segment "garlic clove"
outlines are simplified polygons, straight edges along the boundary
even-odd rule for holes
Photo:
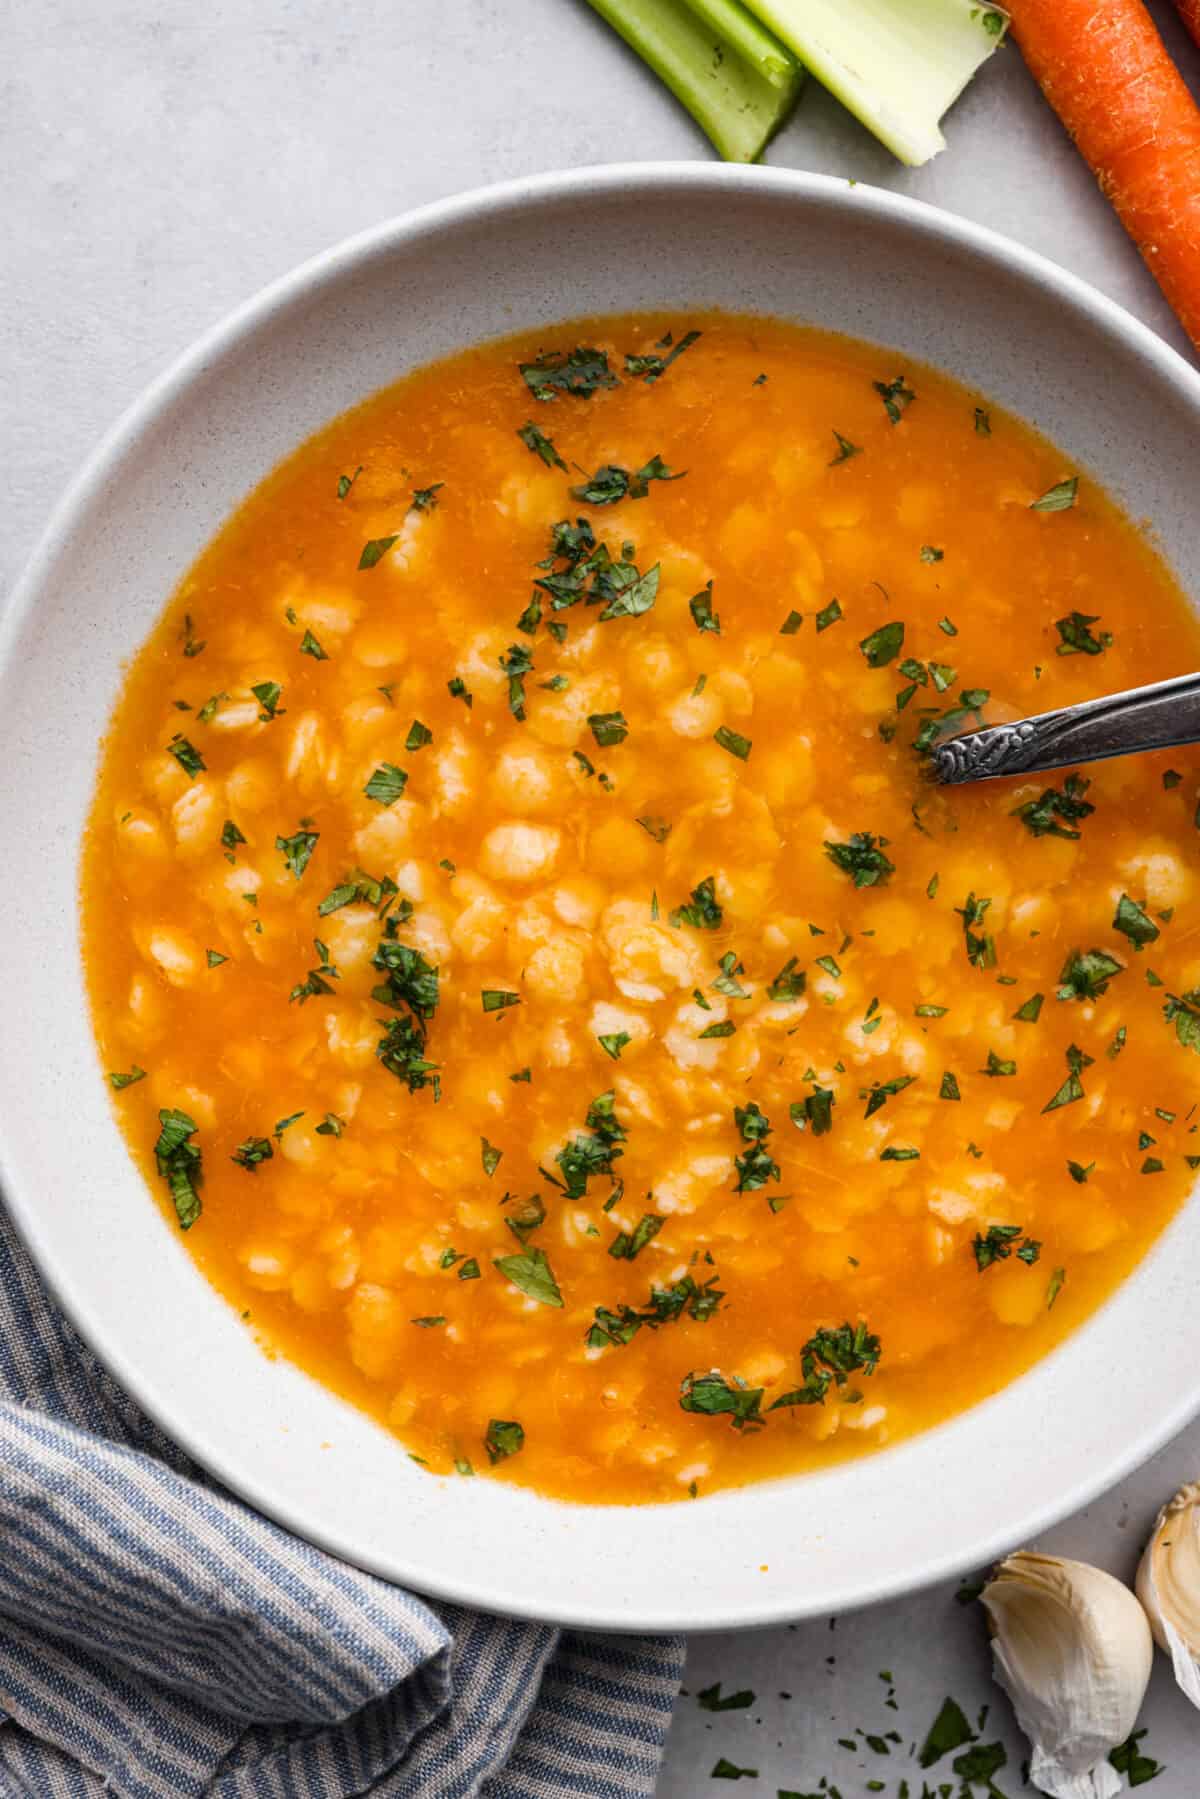
[[[1123,1782],[1107,1760],[1110,1750],[1125,1741],[1134,1728],[1150,1677],[1154,1649],[1149,1624],[1134,1594],[1113,1576],[1081,1562],[1021,1551],[1005,1559],[980,1595],[990,1619],[995,1678],[1010,1696],[1018,1722],[1032,1744],[1030,1776],[1036,1786],[1054,1799],[1114,1799]]]
[[[1200,1708],[1200,1481],[1186,1484],[1160,1511],[1139,1567],[1135,1586],[1157,1643],[1171,1658],[1176,1681],[1188,1699]]]

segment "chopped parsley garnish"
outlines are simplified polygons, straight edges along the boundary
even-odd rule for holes
[[[403,794],[408,778],[406,771],[390,763],[384,763],[377,767],[363,790],[365,796],[388,808]]]
[[[325,916],[351,903],[364,902],[377,908],[390,902],[398,893],[397,886],[389,875],[376,879],[360,870],[353,870],[347,878],[322,899],[317,908],[319,915]],[[406,899],[401,904],[402,912],[406,917],[412,908]]]
[[[607,713],[595,713],[588,715],[587,722],[597,744],[601,747],[609,747],[623,742],[628,734],[628,723],[620,710]]]
[[[1192,989],[1181,996],[1169,995],[1163,1007],[1163,1014],[1168,1023],[1174,1023],[1176,1037],[1181,1045],[1200,1054],[1200,989]]]
[[[489,1143],[486,1137],[481,1137],[481,1161],[484,1173],[489,1179],[493,1176],[503,1156],[503,1151]]]
[[[746,1107],[734,1107],[734,1118],[742,1139],[749,1147],[734,1159],[737,1176],[734,1191],[741,1192],[758,1190],[770,1181],[779,1181],[781,1177],[779,1164],[772,1158],[765,1145],[772,1128],[768,1119],[755,1102],[751,1101]]]
[[[436,496],[444,486],[444,482],[437,482],[427,487],[412,490],[412,500],[409,510],[421,513],[434,510],[438,503]]]
[[[525,1434],[520,1422],[492,1419],[488,1423],[484,1439],[484,1444],[490,1464],[494,1466],[498,1462],[521,1451],[525,1442]]]
[[[853,833],[847,842],[824,841],[824,848],[829,859],[844,873],[851,877],[856,888],[865,888],[883,884],[894,871],[894,865],[883,851],[889,840],[869,833]]]
[[[222,703],[230,698],[229,694],[225,692],[220,692],[211,696],[199,709],[197,713],[197,721],[204,724],[210,723],[217,713]]]
[[[1086,952],[1077,949],[1068,956],[1060,973],[1057,997],[1061,1000],[1095,1000],[1107,991],[1109,981],[1125,971],[1125,965],[1103,950],[1094,948]]]
[[[489,989],[481,991],[482,1010],[486,1013],[496,1012],[504,1010],[520,1003],[520,995],[515,992],[504,990],[493,990]]]
[[[1095,656],[1101,654],[1113,641],[1111,632],[1103,632],[1098,635],[1093,634],[1090,627],[1099,621],[1100,615],[1086,615],[1075,610],[1054,622],[1061,640],[1057,648],[1057,654],[1063,656],[1079,653]]]
[[[461,698],[470,710],[473,705],[473,695],[467,688],[461,677],[455,676],[448,681],[447,689],[452,698]]]
[[[301,828],[290,838],[276,836],[275,848],[283,855],[286,865],[297,880],[301,878],[308,864],[319,837],[318,832]]]
[[[869,1332],[865,1321],[860,1320],[855,1326],[847,1322],[836,1328],[820,1327],[802,1348],[800,1361],[802,1385],[784,1394],[771,1405],[770,1410],[823,1403],[831,1386],[842,1388],[851,1374],[861,1373],[870,1377],[875,1371],[881,1354],[880,1339]]]
[[[671,349],[665,358],[654,353],[638,354],[625,353],[625,373],[634,378],[643,378],[648,385],[654,384],[666,371],[669,366],[698,340],[701,334],[698,330],[689,330]],[[670,333],[656,346],[661,349],[670,346]]]
[[[1159,927],[1149,917],[1142,907],[1123,892],[1118,903],[1113,922],[1113,928],[1125,935],[1138,951],[1158,939],[1160,933]]]
[[[425,1052],[426,1042],[425,1033],[419,1022],[410,1015],[388,1021],[383,1037],[376,1046],[376,1055],[383,1066],[413,1092],[432,1084],[436,1101],[440,1094],[440,1080],[437,1063],[427,1059]]]
[[[1015,1060],[998,1057],[993,1050],[989,1049],[985,1069],[978,1071],[990,1077],[1011,1077],[1017,1074],[1017,1064]]]
[[[713,610],[712,601],[713,582],[710,578],[701,590],[693,595],[689,601],[689,610],[694,623],[699,631],[720,635],[720,620]]]
[[[329,658],[319,641],[311,631],[306,629],[300,643],[300,653],[306,654],[315,660],[328,660]]]
[[[797,999],[804,993],[806,985],[806,973],[797,966],[798,958],[793,955],[775,976],[767,987],[767,997],[773,1001],[782,1002]]]
[[[720,1756],[711,1771],[710,1778],[718,1778],[732,1780],[738,1780],[742,1778],[758,1778],[759,1768],[742,1767],[734,1763],[724,1756]]]
[[[748,761],[752,747],[752,740],[723,725],[714,733],[714,741],[731,755],[743,761]]]
[[[264,1137],[250,1137],[243,1142],[232,1155],[231,1160],[249,1172],[254,1173],[262,1163],[273,1158],[274,1152],[269,1139]]]
[[[978,1269],[981,1273],[997,1262],[1005,1260],[1015,1253],[1017,1258],[1029,1265],[1036,1263],[1040,1255],[1041,1243],[1026,1236],[1018,1247],[1017,1240],[1024,1236],[1020,1225],[991,1225],[985,1234],[976,1234],[972,1247]]]
[[[577,1200],[586,1196],[589,1179],[607,1173],[616,1188],[618,1182],[612,1166],[624,1153],[620,1146],[627,1135],[615,1115],[613,1090],[609,1090],[593,1099],[586,1115],[584,1132],[575,1132],[554,1158],[562,1178],[542,1169],[542,1173],[565,1193],[568,1199]]]
[[[597,1041],[608,1056],[614,1060],[619,1060],[622,1051],[632,1039],[629,1033],[622,1031],[621,1032],[602,1034],[597,1037]]]
[[[736,1025],[731,1019],[711,1024],[698,1033],[698,1040],[726,1038],[736,1033]]]
[[[385,976],[384,982],[372,989],[372,999],[397,1011],[407,1010],[421,1027],[433,1016],[439,1002],[439,970],[429,963],[420,950],[399,941],[397,933],[402,920],[393,915],[386,920],[384,934],[372,959],[372,967]]]
[[[405,748],[407,752],[414,753],[431,742],[433,738],[433,732],[419,720],[414,719],[411,724],[405,740]]]
[[[1069,1073],[1067,1078],[1041,1111],[1045,1113],[1085,1098],[1081,1077],[1083,1070],[1095,1061],[1075,1045],[1070,1045],[1066,1053]]]
[[[750,992],[741,985],[737,977],[746,971],[734,951],[728,951],[721,957],[718,965],[721,972],[711,984],[711,989],[727,997],[746,999],[751,997]]]
[[[376,566],[398,540],[399,533],[393,533],[364,543],[357,566],[359,571],[371,569]]]
[[[663,843],[670,833],[672,827],[665,819],[656,815],[645,815],[637,817],[636,821],[656,843]]]
[[[879,627],[862,640],[858,645],[870,668],[884,668],[895,659],[904,644],[905,627],[902,621],[891,621]]]
[[[531,421],[517,430],[517,435],[529,450],[538,456],[546,466],[557,466],[565,471],[568,465],[559,453],[552,440]]]
[[[350,492],[358,476],[362,471],[363,465],[359,465],[352,475],[341,474],[338,478],[336,496],[339,501],[344,501]]]
[[[626,498],[635,499],[647,497],[651,481],[671,482],[680,479],[686,471],[673,472],[657,453],[633,474],[619,465],[604,464],[581,485],[570,489],[572,497],[584,503],[597,506],[615,504]]]
[[[258,716],[261,721],[269,722],[280,715],[279,700],[282,694],[282,686],[276,681],[265,681],[251,686],[250,691],[258,701],[262,709]]]
[[[691,890],[690,903],[674,909],[669,916],[671,926],[689,925],[695,929],[719,929],[723,919],[722,909],[715,897],[715,877],[710,875]]]
[[[563,1306],[562,1295],[544,1251],[536,1247],[510,1256],[494,1258],[493,1266],[521,1292],[541,1304],[556,1307]]]
[[[815,618],[815,626],[818,633],[823,632],[843,617],[843,612],[839,600],[835,597],[827,606],[816,613]]]
[[[340,1138],[347,1127],[347,1121],[335,1113],[330,1112],[325,1115],[323,1122],[315,1127],[315,1134]]]
[[[944,1101],[961,1101],[961,1094],[956,1076],[950,1070],[943,1073],[939,1093],[939,1098]]]
[[[827,466],[834,467],[861,453],[861,447],[851,442],[835,429],[833,433],[837,447],[837,452]]]
[[[920,546],[919,558],[922,563],[929,564],[938,563],[944,559],[944,549],[928,544]]]
[[[914,392],[907,386],[904,375],[899,375],[888,383],[877,381],[872,383],[873,388],[882,400],[889,420],[893,426],[899,423],[903,412],[916,397]]]
[[[789,1115],[794,1125],[801,1131],[811,1129],[813,1135],[817,1136],[828,1133],[832,1126],[832,1109],[836,1097],[833,1090],[824,1088],[813,1082],[813,1092],[803,1100],[791,1102],[789,1106]]]
[[[499,665],[508,678],[508,696],[510,711],[517,722],[524,722],[526,717],[524,677],[533,671],[534,665],[532,656],[527,648],[515,643],[510,645],[506,654],[499,659]]]
[[[717,1286],[717,1277],[713,1276],[701,1287],[689,1273],[665,1288],[653,1286],[646,1306],[636,1309],[623,1304],[617,1310],[598,1306],[585,1340],[590,1348],[626,1346],[643,1326],[653,1329],[684,1317],[706,1323],[715,1313],[726,1294]]]
[[[803,614],[793,609],[788,614],[780,628],[779,634],[786,635],[795,635],[801,627],[803,620]]]
[[[167,747],[169,752],[192,780],[197,774],[206,770],[206,764],[202,755],[190,742],[186,737],[176,732]]]
[[[1094,806],[1083,797],[1091,782],[1076,774],[1071,774],[1065,779],[1063,791],[1048,787],[1037,799],[1028,801],[1014,809],[1012,815],[1021,819],[1035,838],[1049,835],[1072,840],[1078,839],[1081,833],[1072,826],[1094,812]]]
[[[193,636],[193,622],[190,614],[185,614],[180,635],[184,638],[183,656],[189,659],[193,659],[202,653],[206,646],[206,641],[196,641]]]
[[[159,1111],[160,1132],[154,1148],[157,1171],[167,1182],[181,1229],[187,1230],[195,1223],[201,1212],[201,1202],[198,1190],[202,1179],[201,1150],[191,1141],[198,1128],[195,1122],[182,1110],[166,1108]]]
[[[206,957],[206,964],[209,969],[215,968],[223,964],[230,959],[222,953],[209,948],[205,951]]]
[[[333,994],[334,990],[329,981],[340,977],[340,971],[330,962],[328,947],[319,939],[313,938],[314,949],[318,958],[318,967],[309,970],[306,979],[294,987],[289,994],[289,1001],[298,1001],[302,1004],[310,997]]]
[[[1014,1020],[1024,1022],[1037,1022],[1044,1002],[1044,994],[1039,992],[1031,996],[1012,1016]]]
[[[972,966],[985,969],[993,967],[996,961],[994,940],[991,935],[977,932],[971,928],[982,923],[992,903],[990,898],[978,899],[972,891],[967,897],[963,907],[954,909],[963,920],[964,940],[968,960]]]
[[[561,393],[587,398],[599,390],[616,388],[619,384],[618,378],[609,367],[607,354],[594,348],[579,346],[567,352],[559,351],[544,353],[535,361],[519,364],[520,373],[534,398],[542,402],[552,401]]]
[[[630,1234],[620,1230],[609,1246],[608,1254],[615,1259],[634,1260],[659,1232],[665,1222],[665,1217],[653,1214],[644,1214]]]
[[[1069,509],[1075,505],[1078,491],[1078,476],[1072,476],[1057,483],[1030,504],[1029,510],[1044,512],[1057,512]]]
[[[117,1071],[109,1072],[108,1077],[109,1082],[114,1091],[121,1091],[145,1078],[147,1072],[135,1063],[129,1072],[121,1072]]]
[[[886,1105],[888,1099],[897,1095],[915,1082],[916,1077],[911,1075],[895,1077],[884,1083],[872,1083],[869,1088],[860,1090],[859,1097],[867,1101],[864,1118],[869,1118]]]
[[[688,1373],[681,1383],[680,1406],[684,1411],[712,1416],[729,1415],[732,1428],[739,1430],[762,1424],[761,1407],[764,1389],[750,1387],[736,1375],[729,1381],[716,1370],[704,1374]]]

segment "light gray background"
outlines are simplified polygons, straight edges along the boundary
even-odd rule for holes
[[[0,446],[6,495],[0,526],[0,590],[6,591],[69,473],[119,411],[194,336],[254,290],[333,241],[408,207],[470,186],[558,166],[711,155],[692,122],[580,0],[349,0],[330,6],[307,0],[47,0],[33,8],[7,1],[0,89]],[[972,1714],[989,1701],[1011,1756],[1002,1790],[1016,1795],[1024,1748],[989,1677],[982,1619],[945,1589],[834,1621],[694,1641],[686,1683],[690,1695],[717,1678],[759,1694],[751,1710],[713,1717],[681,1699],[660,1792],[667,1799],[813,1789],[824,1774],[850,1799],[883,1778],[888,1799],[914,1767],[908,1753],[948,1691]],[[923,171],[904,170],[814,85],[767,160],[856,178],[930,200],[1021,239],[1092,281],[1184,350],[1187,345],[1165,304],[1011,49],[996,56],[946,123],[950,149]],[[1044,1545],[1130,1575],[1155,1507],[1184,1479],[1200,1476],[1200,1426],[1194,1427],[1121,1488],[1051,1533]],[[1200,1792],[1200,1717],[1178,1696],[1160,1659],[1144,1717],[1148,1749],[1169,1767],[1151,1789],[1154,1799],[1195,1799]],[[1200,58],[1166,4],[1152,4],[1181,66],[1200,87]],[[837,1745],[857,1727],[905,1738],[887,1761]],[[709,1782],[719,1754],[760,1773],[735,1785]],[[653,255],[633,230],[614,254]],[[881,1670],[895,1675],[898,1710],[886,1710]]]

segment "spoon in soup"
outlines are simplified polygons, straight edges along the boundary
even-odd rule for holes
[[[1200,672],[1085,701],[1010,723],[987,727],[937,743],[930,751],[931,773],[941,785],[955,785],[988,779],[1050,771],[1064,766],[1200,742]]]

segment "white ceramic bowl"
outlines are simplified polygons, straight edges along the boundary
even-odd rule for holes
[[[751,1625],[869,1602],[985,1562],[1087,1500],[1159,1446],[1200,1407],[1200,1379],[1192,1355],[1200,1247],[1193,1202],[1135,1274],[1084,1329],[1022,1379],[966,1414],[901,1446],[833,1470],[659,1508],[569,1507],[493,1481],[435,1480],[412,1464],[397,1441],[287,1364],[266,1360],[195,1269],[128,1161],[96,1062],[80,973],[76,916],[79,850],[97,749],[123,670],[184,570],[245,493],[311,431],[413,366],[490,336],[588,313],[714,305],[770,313],[858,335],[935,364],[1037,425],[1152,525],[1182,579],[1200,593],[1195,493],[1200,377],[1158,339],[1092,290],[1030,253],[950,216],[861,186],[795,173],[686,164],[595,169],[508,184],[430,207],[341,245],[266,291],[212,332],[147,392],[98,450],[57,511],[8,611],[0,638],[0,838],[7,870],[0,962],[0,1145],[5,1193],[25,1239],[67,1312],[120,1380],[172,1435],[238,1494],[311,1539],[395,1581],[498,1610],[617,1629]]]

